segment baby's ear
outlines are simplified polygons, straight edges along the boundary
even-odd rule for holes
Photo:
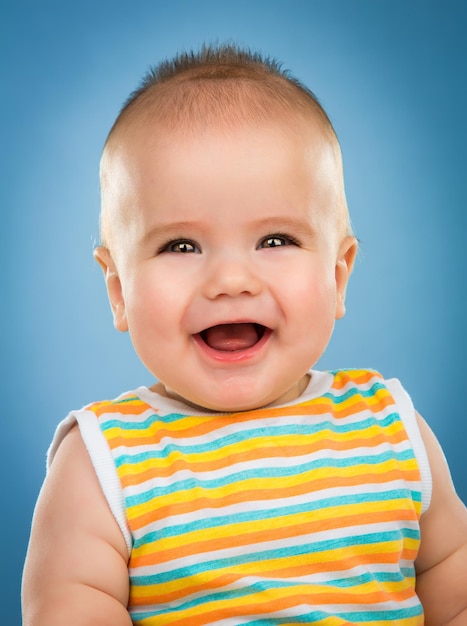
[[[345,299],[347,286],[354,264],[358,248],[358,244],[356,238],[352,236],[347,236],[342,242],[340,246],[336,263],[335,273],[336,287],[336,319],[342,318],[345,314]]]
[[[115,328],[122,332],[128,331],[128,325],[126,317],[125,305],[122,290],[121,282],[114,262],[110,252],[106,247],[100,246],[94,249],[94,257],[103,270],[109,299],[113,315],[114,323]]]

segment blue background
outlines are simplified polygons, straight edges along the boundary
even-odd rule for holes
[[[348,198],[355,229],[361,241],[361,252],[349,290],[347,318],[339,322],[321,367],[369,366],[401,379],[443,444],[460,496],[467,501],[467,479],[464,463],[467,428],[464,397],[466,297],[466,138],[467,4],[461,0],[316,0],[154,1],[82,0],[78,3],[10,0],[1,5],[2,77],[1,121],[2,127],[1,271],[2,467],[3,473],[1,526],[5,577],[1,586],[2,623],[19,624],[19,584],[34,503],[43,478],[45,453],[57,423],[71,409],[152,381],[133,354],[128,337],[114,331],[101,274],[91,255],[98,234],[98,164],[101,146],[123,100],[135,86],[149,64],[205,41],[232,40],[278,57],[319,96],[335,126],[343,148]]]

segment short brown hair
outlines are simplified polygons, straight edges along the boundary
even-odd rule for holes
[[[170,60],[166,60],[149,68],[136,90],[132,92],[122,107],[107,139],[128,119],[141,117],[141,124],[150,116],[156,116],[167,124],[183,128],[195,120],[201,119],[207,124],[217,119],[225,123],[248,119],[271,118],[272,111],[295,112],[301,111],[305,115],[313,111],[335,139],[335,132],[327,115],[314,93],[288,71],[275,59],[232,44],[211,46],[203,45],[199,51],[182,52]]]

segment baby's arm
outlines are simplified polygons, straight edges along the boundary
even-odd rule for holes
[[[129,586],[127,566],[127,549],[120,530],[106,502],[77,427],[74,427],[65,438],[57,451],[37,504],[23,579],[23,626],[128,626],[132,624],[127,608]]]
[[[419,425],[429,458],[433,481],[432,501],[428,510],[421,517],[421,548],[416,562],[417,580],[417,592],[424,607],[426,626],[448,625],[453,626],[465,626],[467,622],[467,510],[455,493],[448,468],[438,442],[424,420],[419,415]]]

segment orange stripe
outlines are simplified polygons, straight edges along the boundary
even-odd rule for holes
[[[355,554],[343,559],[338,560],[328,561],[324,564],[316,563],[304,563],[298,566],[268,571],[268,576],[275,578],[293,578],[325,572],[343,572],[360,566],[384,564],[399,564],[401,556],[399,552],[363,552],[359,554]],[[416,550],[413,550],[414,559],[417,553]]]
[[[346,527],[359,526],[402,520],[417,522],[417,517],[414,511],[402,509],[389,510],[378,511],[361,514],[355,514],[314,520],[310,522],[263,530],[252,531],[250,525],[244,524],[247,532],[240,534],[237,528],[234,536],[224,536],[213,539],[206,539],[168,549],[163,549],[159,541],[154,547],[155,551],[138,557],[135,549],[129,567],[136,567],[159,564],[195,554],[200,554],[247,545],[252,547],[256,544],[267,542],[274,542],[293,537],[308,535],[317,532]],[[146,545],[143,549],[147,550],[150,546]]]
[[[257,501],[258,505],[261,501],[278,500],[311,493],[330,488],[353,486],[371,483],[383,484],[401,478],[401,472],[398,468],[386,472],[381,475],[370,473],[366,473],[353,476],[331,476],[318,480],[313,480],[294,486],[288,486],[281,488],[276,487],[269,489],[252,489],[226,495],[219,498],[212,498],[204,497],[180,503],[173,502],[169,505],[153,509],[137,517],[132,517],[131,508],[127,511],[131,529],[137,530],[153,522],[163,519],[168,516],[180,515],[193,512],[205,508],[221,508],[245,502]],[[412,482],[419,481],[419,471],[416,469],[403,472],[404,481]]]
[[[146,429],[146,438],[142,435],[135,436],[134,430],[125,431],[120,430],[121,434],[113,437],[109,430],[105,434],[112,449],[120,445],[125,445],[131,447],[147,443],[149,434],[152,443],[159,443],[163,438],[168,436],[174,439],[183,439],[187,437],[195,438],[221,429],[228,425],[230,418],[217,418],[211,419],[206,419],[197,424],[192,423],[183,429],[170,429],[161,426],[159,421]],[[377,413],[394,403],[391,397],[385,396],[376,402],[370,403],[365,402],[361,399],[357,399],[353,404],[339,408],[331,402],[317,406],[299,405],[287,409],[287,416],[314,416],[329,413],[336,419],[341,419],[356,412],[371,408]],[[264,417],[258,418],[257,413],[249,418],[249,414],[235,421],[239,423],[255,421]],[[383,428],[381,424],[375,423],[379,428]],[[187,417],[190,421],[194,418]],[[314,410],[319,407],[319,411]]]
[[[334,381],[331,388],[337,389],[341,389],[350,383],[353,383],[357,385],[366,385],[371,379],[377,379],[376,382],[383,380],[382,375],[378,372],[370,370],[353,370],[349,371],[339,371],[334,376]]]
[[[237,452],[207,461],[193,461],[181,459],[176,459],[169,465],[157,466],[157,459],[154,460],[154,465],[145,471],[139,471],[137,465],[127,464],[118,467],[123,487],[134,486],[154,478],[166,478],[188,467],[192,468],[194,472],[201,472],[217,471],[234,465],[247,459],[251,461],[278,457],[277,444],[281,444],[281,437],[270,447],[253,448],[247,452]],[[406,433],[401,429],[386,436],[382,433],[366,438],[361,437],[350,439],[344,434],[340,440],[324,439],[301,445],[286,446],[288,458],[305,456],[321,450],[348,451],[361,447],[368,448],[376,447],[382,443],[388,442],[395,445],[406,440]],[[112,442],[112,447],[123,446],[126,442],[121,438],[115,438]],[[168,459],[162,459],[161,462],[166,463]],[[143,441],[147,444],[147,439]]]
[[[148,428],[147,432],[156,437],[157,442],[164,436],[169,435],[174,438],[185,438],[188,432],[190,437],[200,436],[224,427],[232,420],[236,423],[253,422],[268,418],[284,416],[284,409],[278,408],[276,409],[259,409],[252,413],[251,412],[212,417],[206,416],[184,416],[191,422],[186,427],[169,429],[161,427],[159,422]],[[394,401],[388,392],[383,389],[376,393],[374,397],[363,400],[358,393],[353,399],[346,400],[346,406],[340,406],[329,399],[312,400],[287,408],[287,414],[291,416],[314,416],[329,413],[339,420],[354,413],[370,409],[376,412],[380,412],[388,406],[394,405]],[[106,404],[102,406],[95,406],[91,407],[98,417],[106,413],[112,414],[117,413],[138,415],[151,408],[143,402],[141,405],[131,404]],[[127,445],[133,439],[140,440],[132,436],[126,437],[123,430],[122,438]],[[116,447],[111,438],[109,438],[112,447]]]
[[[354,594],[341,590],[337,593],[319,593],[310,589],[309,593],[297,593],[272,600],[270,595],[266,592],[253,595],[264,595],[265,599],[263,602],[243,602],[239,599],[231,600],[236,604],[230,607],[225,607],[208,611],[206,607],[195,615],[190,609],[184,612],[176,611],[177,619],[171,620],[169,615],[164,616],[166,624],[173,626],[186,626],[188,619],[190,626],[204,625],[215,621],[232,617],[232,609],[237,616],[239,605],[245,607],[249,615],[265,615],[301,605],[316,606],[337,603],[354,605],[358,598],[358,605],[368,604],[374,606],[378,603],[388,602],[388,594],[384,590],[372,592],[358,593],[358,597]],[[414,587],[409,587],[396,592],[391,592],[391,598],[396,602],[402,602],[415,596]]]
[[[375,421],[375,425],[371,425],[366,428],[367,435],[362,434],[362,431],[354,431],[338,433],[332,432],[332,436],[342,441],[350,440],[351,443],[361,441],[365,444],[373,439],[377,439],[378,443],[387,441],[391,442],[395,441],[398,442],[407,439],[405,431],[401,422],[396,422],[384,428]],[[156,425],[154,429],[147,428],[146,434],[131,435],[135,430],[128,431],[121,434],[112,436],[112,428],[105,433],[112,448],[120,446],[134,447],[148,444],[148,440],[153,444],[159,443],[165,438],[169,437],[175,440],[184,438],[183,433],[179,431],[176,432],[160,428]],[[312,432],[299,435],[300,439],[304,438],[312,439],[318,446],[321,440],[316,441],[316,436],[323,436],[326,432],[330,432],[331,428],[327,426],[326,421],[319,425],[325,426],[318,433]],[[297,435],[291,434],[279,434],[270,440],[275,441],[286,440],[299,437]],[[214,432],[219,429],[213,428],[208,432]],[[237,441],[229,445],[232,446],[238,445]],[[194,435],[190,429],[190,438]],[[117,428],[115,430],[121,433],[122,431]],[[389,428],[390,432],[385,433]],[[398,439],[393,439],[396,435]],[[370,432],[378,430],[375,433]],[[324,443],[328,442],[327,438]]]
[[[106,414],[139,415],[152,408],[138,399],[127,403],[111,402],[100,402],[87,407],[87,409],[95,413],[98,418]]]
[[[288,567],[271,570],[267,570],[267,576],[271,578],[284,579],[296,578],[318,574],[323,571],[342,572],[361,566],[385,563],[389,565],[399,563],[401,553],[397,552],[370,552],[353,555],[343,559],[327,561],[323,564],[312,560],[294,567]],[[245,573],[235,573],[223,573],[209,581],[190,585],[191,577],[182,582],[181,580],[173,581],[173,590],[161,594],[155,593],[148,596],[144,594],[138,595],[139,586],[133,587],[136,603],[145,605],[174,602],[192,594],[209,592],[232,584],[245,577]],[[264,577],[265,571],[260,569],[251,571],[246,575]],[[410,587],[413,583],[411,579],[407,579]],[[147,589],[141,586],[142,591]],[[417,556],[415,550],[413,557]]]

